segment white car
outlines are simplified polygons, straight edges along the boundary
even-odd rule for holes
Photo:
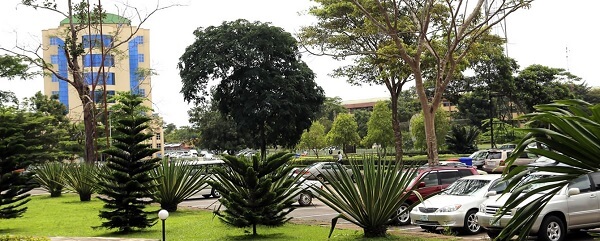
[[[506,187],[506,183],[501,181],[502,179],[501,174],[492,174],[490,175],[474,175],[464,177],[454,182],[440,193],[427,199],[411,210],[410,217],[413,223],[428,231],[433,231],[440,227],[447,227],[461,229],[462,233],[469,234],[474,234],[480,232],[481,228],[476,218],[476,214],[481,203],[487,199],[486,194],[491,190],[502,192]]]
[[[600,190],[597,183],[600,183],[600,172],[595,172],[580,176],[566,185],[550,199],[546,206],[542,209],[528,233],[532,235],[537,235],[539,240],[554,241],[561,241],[565,239],[568,230],[591,229],[600,227]],[[487,195],[491,197],[482,203],[477,214],[480,225],[485,228],[488,234],[492,238],[496,238],[512,217],[512,213],[516,210],[509,210],[507,214],[497,219],[497,212],[508,200],[510,193],[497,197],[492,192]],[[521,183],[525,183],[528,181],[541,179],[560,174],[545,172],[535,172],[526,176]],[[543,192],[533,195],[517,206],[517,209],[523,206],[544,194]],[[550,182],[535,183],[524,192],[550,184]]]
[[[312,199],[317,197],[320,196],[314,189],[323,189],[323,185],[320,181],[310,180],[305,180],[302,178],[298,181],[302,183],[301,184],[299,188],[299,193],[291,200],[298,201],[299,205],[302,206],[307,206],[312,204]]]

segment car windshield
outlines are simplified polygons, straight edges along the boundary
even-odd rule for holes
[[[556,176],[557,175],[546,174],[542,174],[535,173],[527,175],[514,187],[517,188],[527,184],[528,183],[537,180]],[[530,184],[526,189],[523,190],[524,194],[525,193],[536,189],[542,187],[556,183],[557,182],[541,182],[539,183]],[[544,191],[542,192],[538,192],[542,194],[547,192],[548,191]]]
[[[500,152],[489,152],[488,155],[488,159],[501,159],[502,157],[502,153]]]
[[[490,181],[490,180],[465,179],[459,179],[446,188],[443,192],[443,194],[450,195],[465,196],[469,196],[473,195],[484,188]]]

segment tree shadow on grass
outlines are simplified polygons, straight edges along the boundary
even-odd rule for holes
[[[293,237],[286,235],[282,233],[274,233],[272,234],[263,234],[253,235],[249,234],[241,235],[228,235],[226,236],[225,240],[282,240],[293,239]]]
[[[22,228],[0,228],[0,235],[8,235],[16,233],[20,233],[23,232],[24,229]]]

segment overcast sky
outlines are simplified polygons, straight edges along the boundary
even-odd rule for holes
[[[159,5],[163,6],[173,3],[180,3],[186,6],[169,8],[158,12],[141,26],[150,30],[150,51],[151,67],[159,74],[152,77],[154,110],[162,116],[167,123],[173,123],[179,126],[188,125],[187,111],[190,107],[179,92],[182,86],[176,65],[186,46],[192,44],[194,40],[193,31],[197,28],[220,24],[224,21],[231,21],[242,18],[251,21],[271,22],[275,26],[281,27],[293,34],[297,33],[300,27],[309,25],[314,22],[314,18],[304,14],[311,4],[311,0],[193,0],[166,1],[162,0]],[[521,10],[508,17],[506,26],[508,41],[508,55],[518,61],[521,68],[534,64],[567,69],[572,73],[583,78],[590,86],[600,86],[600,76],[597,57],[600,53],[600,46],[593,26],[600,22],[596,12],[600,7],[600,0],[537,0],[530,9]],[[20,0],[1,0],[0,8],[0,47],[11,48],[17,44],[35,47],[41,42],[41,30],[57,27],[63,16],[44,10],[36,10],[19,5]],[[380,86],[371,87],[367,86],[359,87],[351,86],[341,79],[335,79],[328,76],[339,63],[326,57],[306,56],[302,57],[316,74],[316,81],[324,89],[327,96],[332,97],[338,96],[345,100],[352,100],[388,96],[387,90]],[[43,89],[42,77],[25,81],[0,79],[0,89],[14,91],[20,99],[28,97]],[[142,14],[146,13],[156,6],[156,0],[130,0],[129,4],[138,7]],[[119,2],[103,0],[102,3],[109,12],[118,13],[114,5],[122,6]],[[138,25],[139,21],[132,19],[134,25]]]

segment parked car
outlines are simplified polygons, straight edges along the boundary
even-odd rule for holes
[[[517,145],[518,144],[511,143],[507,143],[502,145],[498,148],[500,149],[503,150],[512,149],[510,150],[515,149],[516,149]]]
[[[481,203],[487,199],[486,194],[491,190],[498,192],[503,192],[508,183],[501,181],[503,177],[499,174],[492,174],[490,175],[474,175],[463,177],[450,185],[440,193],[431,197],[413,208],[410,215],[413,224],[418,225],[423,229],[429,231],[433,231],[440,227],[446,227],[459,229],[466,234],[475,234],[482,230],[476,219],[476,214]]]
[[[462,177],[474,175],[478,175],[476,168],[472,167],[433,166],[435,167],[423,167],[419,168],[417,175],[412,182],[408,185],[407,190],[415,190],[422,196],[425,198],[440,191]],[[400,214],[394,222],[400,225],[405,225],[410,224],[410,218],[409,209],[412,204],[420,201],[416,194],[412,193],[396,212]]]
[[[327,180],[325,178],[326,176],[334,178],[336,174],[334,173],[338,173],[338,175],[343,171],[347,172],[353,178],[353,174],[351,169],[344,166],[336,162],[316,162],[302,169],[296,169],[293,174],[302,175],[304,179],[313,180],[318,180],[323,183]]]
[[[479,170],[484,164],[484,162],[488,154],[488,150],[480,150],[473,153],[468,157],[472,159],[472,166],[474,166],[478,168]]]
[[[529,232],[532,235],[537,235],[539,240],[556,241],[564,241],[568,230],[591,229],[600,227],[600,188],[595,184],[600,183],[600,172],[595,172],[580,176],[566,185],[556,194],[551,198],[546,206],[541,211]],[[511,211],[497,220],[497,212],[507,201],[509,194],[506,194],[497,198],[490,198],[482,203],[477,214],[478,220],[480,225],[485,228],[488,234],[492,239],[496,237],[507,224],[512,217]],[[546,172],[533,172],[526,176],[521,183],[525,183],[531,180],[536,180],[561,174]],[[533,195],[517,206],[519,208],[544,194],[544,192]],[[524,191],[526,191],[552,184],[548,182],[535,183]],[[496,192],[490,192],[487,196],[494,196]]]
[[[320,196],[318,192],[315,191],[315,189],[324,189],[323,185],[320,181],[312,180],[305,180],[304,178],[300,178],[297,183],[300,183],[299,189],[300,189],[298,194],[292,200],[297,201],[300,206],[307,206],[312,204],[312,199]]]
[[[185,165],[191,165],[197,170],[195,171],[201,172],[205,175],[209,175],[212,180],[214,173],[213,169],[217,167],[221,167],[225,165],[225,162],[221,160],[209,160],[205,161],[195,160],[191,161],[188,160],[184,161],[179,161],[180,164]],[[201,195],[205,198],[213,197],[220,198],[221,196],[218,190],[214,189],[211,185],[206,184],[196,193]]]
[[[506,167],[506,163],[505,162],[508,157],[512,155],[513,151],[512,149],[489,149],[488,152],[487,158],[485,159],[485,163],[482,168],[485,171],[489,173],[502,173]],[[539,157],[534,154],[527,152],[523,152],[515,161],[509,168],[509,170],[517,166],[525,166],[535,161]]]

